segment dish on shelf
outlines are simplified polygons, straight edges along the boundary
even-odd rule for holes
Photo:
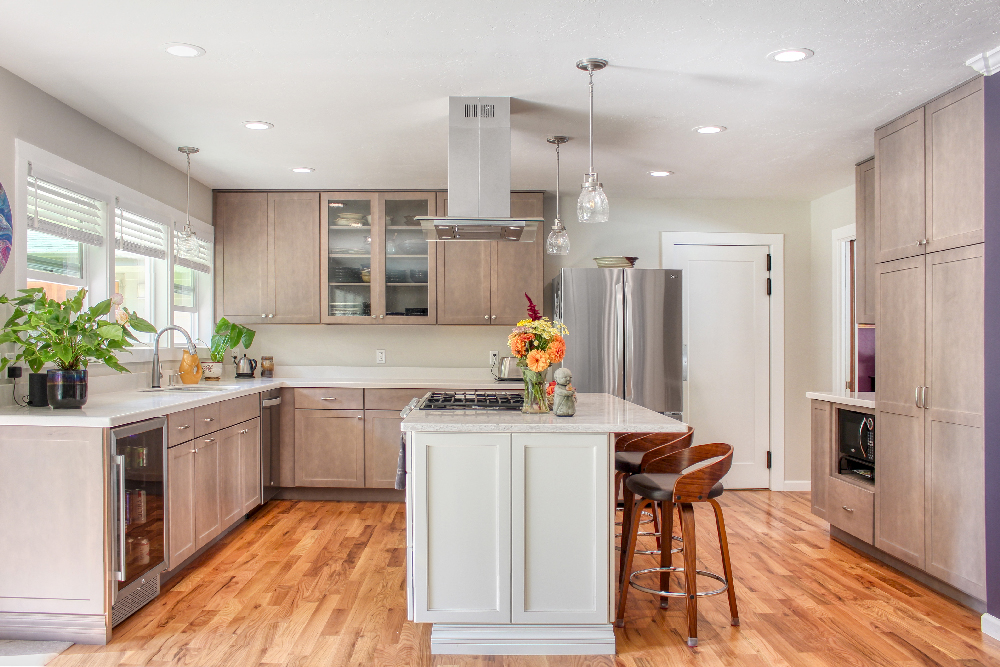
[[[428,316],[428,308],[424,307],[416,307],[414,308],[405,308],[405,316]]]
[[[389,269],[387,268],[385,272],[386,276],[386,283],[405,283],[408,279],[408,271],[404,269]]]
[[[371,273],[370,268],[366,268],[361,270],[360,274],[362,282],[369,283],[371,282]]]
[[[614,256],[612,257],[597,257],[593,259],[597,264],[599,268],[633,268],[639,257],[632,257]]]
[[[370,252],[369,248],[345,247],[330,247],[328,251],[329,255],[337,255],[341,254],[358,255],[369,256]]]
[[[428,251],[427,241],[421,238],[405,239],[395,241],[395,252],[399,254],[408,255],[426,255]]]
[[[410,280],[414,283],[427,283],[429,275],[428,270],[424,269],[410,269],[409,274]]]
[[[330,266],[328,272],[328,278],[331,283],[357,283],[362,282],[362,269],[358,267]]]

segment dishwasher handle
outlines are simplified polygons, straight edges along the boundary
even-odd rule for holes
[[[276,406],[281,404],[281,397],[274,398],[264,399],[261,402],[261,407],[264,408]]]

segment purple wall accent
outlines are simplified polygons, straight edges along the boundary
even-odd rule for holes
[[[1000,75],[985,77],[984,86],[985,120],[985,406],[985,437],[987,610],[993,617],[1000,617]]]
[[[859,327],[857,332],[858,360],[857,370],[858,374],[858,392],[870,392],[874,390],[871,384],[870,377],[875,375],[875,327]]]

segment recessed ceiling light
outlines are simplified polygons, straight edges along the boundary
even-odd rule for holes
[[[695,131],[702,134],[714,134],[723,132],[727,130],[727,128],[723,126],[715,125],[710,125],[708,126],[701,126],[694,128]]]
[[[290,170],[296,173],[310,173],[315,171],[314,168],[308,167],[295,167]]]
[[[768,54],[768,58],[777,62],[788,63],[801,61],[809,58],[814,55],[814,51],[807,48],[792,48],[790,49],[782,49]]]
[[[648,175],[655,177],[666,177],[674,173],[671,171],[650,171]]]
[[[264,130],[271,129],[274,125],[270,123],[265,121],[245,121],[244,125],[247,129],[256,130]]]
[[[195,45],[182,43],[172,43],[166,45],[165,49],[169,54],[180,57],[196,57],[204,55],[206,53],[205,49]]]

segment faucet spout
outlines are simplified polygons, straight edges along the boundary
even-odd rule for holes
[[[197,349],[189,333],[184,329],[175,325],[169,325],[158,331],[154,339],[153,346],[152,373],[152,379],[151,388],[160,388],[160,380],[161,374],[159,360],[159,341],[161,336],[168,330],[174,330],[180,332],[185,338],[187,342],[187,349],[191,355],[197,355]]]

